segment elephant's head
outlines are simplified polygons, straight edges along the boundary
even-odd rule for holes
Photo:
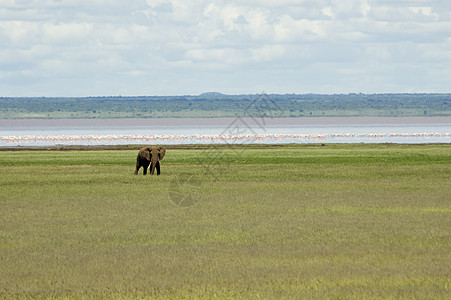
[[[155,167],[160,163],[158,162],[164,158],[166,150],[164,147],[160,146],[152,146],[148,148],[149,152],[149,159],[151,168],[150,170],[150,174],[153,175],[155,170]]]

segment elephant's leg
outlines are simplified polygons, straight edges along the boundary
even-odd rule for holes
[[[158,162],[160,161],[156,162],[156,165],[157,175],[160,175],[160,162]]]
[[[143,175],[146,175],[147,173],[147,171],[149,164],[150,163],[146,162],[143,164]]]
[[[139,170],[141,166],[139,162],[139,160],[137,160],[136,164],[135,173],[133,174],[137,175]]]

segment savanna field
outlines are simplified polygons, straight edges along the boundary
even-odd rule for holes
[[[168,148],[159,176],[134,175],[137,149],[122,150],[56,151],[0,151],[0,299],[42,298],[69,299],[129,298],[272,299],[276,298],[327,299],[451,299],[451,145],[330,144],[273,146]]]

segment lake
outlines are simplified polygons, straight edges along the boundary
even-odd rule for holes
[[[129,144],[198,144],[221,143],[241,144],[248,143],[451,143],[451,117],[333,117],[274,118],[182,118],[140,119],[0,119],[0,146],[40,146],[63,145],[106,145]]]

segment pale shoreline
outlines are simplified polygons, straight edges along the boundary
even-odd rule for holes
[[[222,126],[229,125],[240,122],[250,126],[298,126],[321,125],[378,125],[421,124],[451,124],[451,116],[443,117],[308,117],[286,118],[228,118],[129,118],[107,119],[0,119],[0,127],[43,126],[61,126],[65,127],[78,126],[86,127],[93,126],[186,126]]]

